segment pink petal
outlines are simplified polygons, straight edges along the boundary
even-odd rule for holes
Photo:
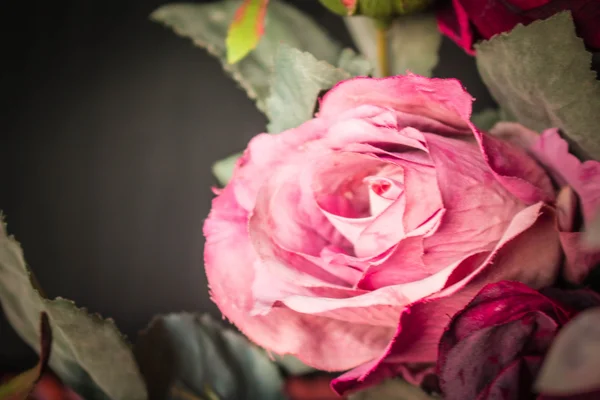
[[[430,155],[436,166],[437,180],[443,203],[446,210],[440,226],[434,235],[425,239],[426,256],[424,260],[427,265],[448,265],[470,253],[490,251],[500,239],[516,213],[524,208],[524,204],[507,191],[504,187],[494,176],[484,161],[476,144],[426,133]]]
[[[554,190],[551,182],[545,171],[529,156],[521,149],[506,142],[489,135],[484,134],[473,125],[472,127],[484,157],[497,179],[514,195],[527,204],[531,204],[541,201],[550,202],[554,200]]]
[[[314,215],[320,215],[316,204],[311,204],[312,196],[305,198],[303,196],[310,193],[310,189],[300,190],[299,185],[287,181],[288,166],[279,169],[269,177],[269,182],[264,184],[258,194],[255,207],[248,223],[248,231],[251,243],[261,261],[260,268],[266,268],[278,279],[295,283],[300,286],[315,286],[328,285],[344,287],[348,284],[342,279],[325,270],[305,255],[318,256],[328,242],[313,229],[314,225],[305,223]],[[312,210],[303,210],[303,206],[308,207],[315,206]]]
[[[384,262],[380,264],[374,265],[368,268],[356,286],[361,289],[372,290],[392,285],[411,282],[420,280],[438,271],[428,271],[422,259],[424,253],[422,237],[410,237],[401,241],[396,247],[392,255]]]
[[[576,157],[569,153],[569,147],[567,142],[561,138],[558,129],[548,129],[540,135],[533,131],[519,124],[513,123],[499,123],[492,130],[492,134],[509,140],[527,150],[539,163],[545,167],[559,186],[571,186],[580,197],[585,222],[589,223],[596,214],[600,203],[600,162],[593,160],[582,162]]]
[[[221,310],[246,336],[259,345],[279,354],[290,353],[296,355],[309,365],[322,370],[343,370],[355,367],[378,356],[389,341],[391,335],[390,328],[378,329],[372,326],[359,323],[351,323],[298,313],[287,308],[275,308],[266,316],[251,316],[250,311],[253,305],[253,301],[250,283],[254,281],[254,270],[251,266],[257,258],[248,239],[244,222],[247,218],[247,213],[237,203],[230,187],[227,187],[220,196],[213,201],[213,207],[203,229],[207,239],[205,250],[206,271],[210,286],[211,296]]]
[[[404,179],[405,183],[406,211],[403,216],[403,224],[407,232],[414,231],[429,220],[444,207],[440,191],[438,188],[437,175],[434,167],[423,167],[414,165],[405,167]]]
[[[364,104],[388,107],[401,112],[422,116],[436,120],[460,131],[468,131],[465,121],[469,120],[471,113],[472,98],[464,89],[458,80],[448,79],[432,79],[410,74],[378,79],[360,77],[340,82],[323,97],[319,114],[319,118],[333,118],[338,114]]]
[[[580,197],[581,201],[584,218],[587,224],[596,214],[600,205],[600,162],[593,160],[582,162],[577,159],[574,155],[570,154],[567,142],[559,136],[558,129],[549,129],[542,133],[531,149],[533,155],[555,175],[559,178],[559,182],[564,181],[575,190]]]
[[[334,389],[339,393],[363,387],[362,382],[373,383],[379,381],[380,374],[388,368],[387,363],[433,362],[437,359],[437,345],[444,329],[452,316],[469,302],[481,288],[488,283],[503,280],[514,280],[523,282],[533,287],[544,287],[555,280],[561,254],[559,250],[557,233],[554,227],[555,217],[552,211],[540,203],[526,208],[517,214],[492,253],[487,260],[457,283],[450,286],[438,293],[411,304],[402,312],[395,337],[387,348],[383,356],[370,364],[370,368],[359,376],[352,375],[353,382],[346,379],[332,382]],[[521,268],[525,264],[529,268]]]
[[[397,127],[396,123],[392,126],[380,126],[369,120],[352,118],[352,119],[339,120],[332,124],[328,131],[324,141],[328,147],[335,149],[343,149],[347,146],[357,143],[381,143],[390,146],[394,145],[394,153],[398,153],[417,150],[426,151],[423,138],[419,131],[413,130],[408,134]],[[388,116],[395,119],[396,115],[393,111],[385,110]]]
[[[369,197],[368,188],[364,181],[367,176],[376,174],[388,164],[372,156],[342,152],[329,155],[317,161],[311,181],[310,191],[313,195],[318,208],[316,212],[322,212],[333,226],[351,243],[355,244],[358,237],[362,232],[376,217],[369,215]],[[283,210],[289,211],[287,207],[282,207]]]
[[[236,164],[233,177],[230,184],[235,186],[234,190],[237,201],[245,210],[249,211],[253,208],[257,193],[266,176],[277,166],[286,162],[291,154],[296,153],[298,148],[305,143],[318,138],[324,134],[327,128],[325,121],[314,119],[308,121],[300,126],[277,135],[260,134],[254,137],[249,143],[247,148]]]
[[[410,282],[382,287],[372,291],[366,291],[358,288],[354,294],[343,297],[339,297],[340,288],[322,286],[318,288],[310,288],[310,290],[320,290],[318,297],[311,293],[300,290],[296,287],[284,296],[284,292],[279,292],[278,303],[299,312],[342,320],[366,323],[376,326],[383,326],[396,327],[399,316],[406,306],[425,297],[429,296],[443,289],[457,270],[465,272],[463,276],[467,276],[473,271],[481,267],[482,256],[475,254],[446,267],[438,272],[418,281]],[[402,268],[402,263],[395,267]]]

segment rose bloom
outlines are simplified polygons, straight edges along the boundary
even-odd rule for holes
[[[600,49],[600,1],[596,0],[454,0],[448,0],[446,6],[440,9],[437,14],[438,24],[440,31],[454,41],[470,54],[474,54],[473,43],[480,39],[488,39],[497,34],[510,31],[519,23],[526,25],[537,20],[546,19],[561,11],[570,10],[579,34],[584,40],[587,46],[593,49]]]
[[[464,309],[455,315],[441,338],[437,368],[441,389],[446,400],[539,399],[600,399],[600,392],[561,397],[553,397],[535,394],[533,386],[545,355],[558,331],[579,312],[587,308],[600,305],[600,296],[591,290],[563,291],[556,289],[545,289],[540,293],[520,283],[504,281],[486,286]]]
[[[415,381],[436,361],[439,340],[450,316],[462,309],[485,284],[501,280],[518,280],[538,289],[554,282],[563,260],[560,233],[576,229],[570,223],[577,198],[572,191],[562,206],[550,177],[532,156],[514,144],[479,131],[470,121],[472,99],[458,81],[409,75],[382,79],[356,78],[338,84],[321,99],[318,115],[300,126],[277,135],[261,134],[252,139],[236,166],[231,182],[216,197],[204,228],[206,270],[212,297],[226,317],[254,342],[277,354],[291,353],[315,368],[331,371],[351,370],[333,382],[339,393],[401,373]],[[558,161],[567,159],[577,178],[582,164],[571,158],[560,136],[554,136],[545,141]],[[586,178],[600,176],[600,167],[587,172]],[[575,263],[583,274],[588,262]],[[556,217],[565,214],[562,228]]]

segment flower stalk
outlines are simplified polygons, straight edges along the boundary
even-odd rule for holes
[[[378,65],[381,77],[385,77],[390,75],[389,58],[388,33],[388,25],[381,23],[377,23],[377,34],[376,38],[377,44],[377,49]]]

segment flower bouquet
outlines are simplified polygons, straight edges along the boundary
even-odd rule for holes
[[[0,398],[26,399],[48,367],[70,388],[69,395],[93,400],[194,399],[212,400],[327,399],[479,400],[504,399],[600,399],[600,280],[596,268],[600,259],[600,85],[592,68],[593,51],[600,49],[600,0],[518,0],[321,0],[322,5],[343,18],[357,48],[345,50],[308,16],[289,4],[278,0],[224,0],[206,4],[178,3],[161,6],[150,16],[216,57],[268,118],[266,129],[249,142],[244,152],[214,163],[214,174],[220,183],[204,226],[206,242],[204,260],[212,299],[238,331],[205,315],[173,314],[156,317],[131,345],[112,323],[61,298],[47,299],[26,266],[20,246],[2,225],[0,233],[0,298],[5,313],[20,336],[40,354],[39,364],[0,385]],[[443,34],[475,58],[479,73],[498,106],[473,114],[473,98],[458,80],[432,77]]]

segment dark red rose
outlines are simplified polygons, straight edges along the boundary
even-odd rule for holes
[[[532,388],[545,355],[559,329],[581,310],[600,305],[600,295],[588,290],[564,291],[556,289],[545,289],[539,292],[517,282],[504,281],[485,286],[466,307],[452,318],[440,341],[437,368],[440,386],[446,400],[483,400],[540,399],[548,400],[552,397],[534,395]],[[597,393],[586,398],[593,399],[600,398]]]
[[[585,41],[587,46],[593,49],[600,49],[600,0],[448,0],[447,7],[441,8],[438,13],[438,25],[441,32],[449,37],[470,54],[474,54],[473,43],[480,39],[488,39],[499,33],[510,31],[519,23],[526,25],[536,20],[545,19],[561,11],[570,10],[576,25],[578,33]]]

